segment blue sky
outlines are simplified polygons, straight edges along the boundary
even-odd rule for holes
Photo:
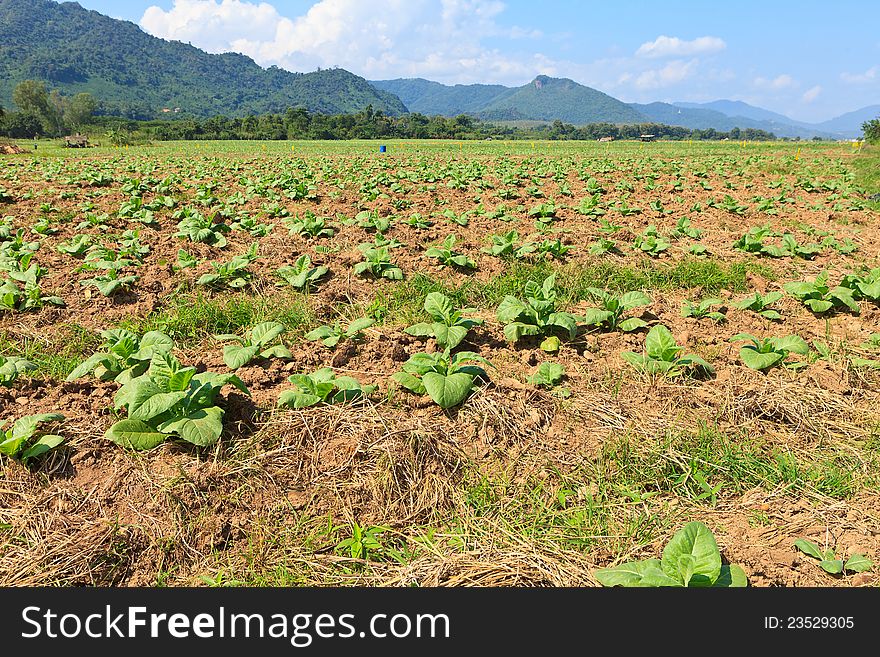
[[[569,0],[290,0],[79,0],[81,6],[135,22],[152,35],[188,42],[211,52],[236,51],[245,53],[264,66],[277,65],[297,72],[339,66],[370,79],[424,77],[449,84],[482,82],[522,85],[540,73],[577,80],[628,102],[742,100],[806,121],[820,121],[880,101],[880,37],[869,2],[858,0],[775,2],[748,0],[718,6],[692,0],[593,2]]]

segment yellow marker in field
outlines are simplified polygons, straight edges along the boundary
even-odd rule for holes
[[[459,147],[461,153],[463,146],[462,142],[459,142]]]
[[[798,162],[801,149],[799,148],[798,148],[796,153],[795,160]]]
[[[535,143],[533,142],[531,142],[531,148],[534,149],[535,147]]]

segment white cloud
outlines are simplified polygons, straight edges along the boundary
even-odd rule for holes
[[[753,80],[753,84],[757,87],[762,89],[781,90],[796,87],[797,83],[789,74],[782,74],[772,79],[768,79],[763,77],[757,77]]]
[[[880,66],[874,66],[862,73],[858,73],[854,74],[846,72],[842,73],[840,76],[843,81],[849,84],[863,84],[870,83],[876,80],[880,79]]]
[[[816,85],[811,88],[805,92],[802,97],[803,102],[807,103],[811,103],[816,100],[822,91],[822,87],[820,85]]]
[[[680,57],[714,53],[726,49],[726,43],[720,37],[707,36],[699,37],[689,41],[678,38],[661,35],[652,42],[643,43],[636,52],[636,56],[649,58]]]
[[[634,83],[635,87],[641,90],[646,90],[662,88],[678,84],[694,74],[697,67],[697,60],[683,61],[685,60],[673,60],[660,69],[651,69],[643,72],[636,77]]]
[[[155,5],[147,9],[140,22],[142,29],[156,36],[189,42],[210,52],[236,51],[247,55],[263,66],[277,65],[290,70],[303,71],[339,66],[371,79],[391,77],[427,77],[444,82],[478,82],[493,81],[521,84],[539,73],[556,74],[556,65],[540,53],[517,57],[512,57],[481,44],[484,37],[539,38],[541,31],[516,27],[503,27],[496,21],[506,6],[497,0],[320,0],[303,15],[295,17],[282,16],[272,4],[249,2],[245,0],[174,0],[173,6],[166,11]]]

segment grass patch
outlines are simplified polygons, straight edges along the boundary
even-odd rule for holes
[[[36,337],[13,332],[7,330],[0,332],[0,353],[9,356],[16,356],[25,358],[36,365],[36,369],[30,372],[30,376],[49,379],[62,380],[88,355],[92,353],[100,346],[101,340],[100,336],[77,324],[69,324],[54,332]]]
[[[217,297],[209,297],[201,293],[181,295],[170,298],[168,307],[141,318],[131,318],[118,325],[139,334],[152,330],[165,332],[182,346],[194,344],[211,335],[222,333],[238,333],[260,322],[275,321],[284,324],[290,337],[298,337],[314,327],[314,314],[306,295],[294,293],[269,296],[251,296],[245,293],[239,293]]]

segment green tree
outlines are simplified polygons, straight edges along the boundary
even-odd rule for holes
[[[97,109],[97,102],[93,96],[89,93],[79,93],[69,100],[65,108],[64,119],[67,124],[74,128],[77,128],[88,123]]]
[[[23,112],[31,113],[41,117],[47,116],[50,112],[49,96],[48,91],[44,83],[36,80],[24,80],[17,85],[13,91],[13,101],[18,108]]]
[[[865,140],[871,143],[876,143],[880,142],[880,117],[864,122],[862,125],[862,129],[864,134]]]
[[[32,138],[43,134],[43,124],[40,117],[32,113],[26,112],[12,112],[7,114],[3,122],[4,133],[9,137],[18,139],[25,138]]]

